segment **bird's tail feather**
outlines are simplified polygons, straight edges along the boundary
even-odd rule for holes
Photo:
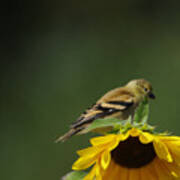
[[[71,129],[66,133],[62,136],[61,136],[56,140],[54,141],[57,143],[61,141],[61,142],[65,142],[67,140],[72,136],[76,134],[83,129],[80,128],[78,129]]]

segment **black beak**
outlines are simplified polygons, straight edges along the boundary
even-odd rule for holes
[[[149,98],[154,99],[156,98],[154,94],[151,92],[148,94]]]

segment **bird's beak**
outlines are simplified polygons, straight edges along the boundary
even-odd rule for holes
[[[148,95],[149,98],[153,99],[157,98],[155,96],[151,91]]]

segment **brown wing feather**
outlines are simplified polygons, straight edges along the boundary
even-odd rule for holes
[[[133,98],[134,98],[132,94],[130,92],[126,91],[125,92],[123,88],[120,88],[113,90],[108,93],[104,96],[98,101],[97,100],[97,104],[93,105],[92,108],[86,110],[70,127],[70,129],[65,135],[60,137],[56,142],[68,140],[67,139],[74,135],[79,133],[85,129],[88,124],[95,120],[99,118],[103,118],[121,111],[122,112],[126,110],[134,104]],[[113,94],[118,94],[118,95],[118,96]],[[119,96],[121,93],[123,95]]]
[[[129,96],[125,95],[126,96],[122,96],[122,97],[115,100],[112,99],[111,101],[103,102],[99,104],[94,105],[91,109],[88,110],[78,118],[76,122],[71,125],[71,128],[76,128],[87,123],[89,123],[99,118],[102,118],[115,113],[119,111],[123,111],[128,109],[129,107],[133,105],[133,98]]]

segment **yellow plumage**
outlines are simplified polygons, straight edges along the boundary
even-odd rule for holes
[[[67,140],[67,139],[76,134],[81,134],[86,133],[86,128],[95,120],[99,118],[115,117],[120,119],[121,120],[126,120],[129,116],[133,116],[135,111],[135,110],[141,101],[146,97],[148,97],[154,99],[155,97],[153,93],[152,92],[152,88],[151,84],[147,81],[143,79],[136,79],[138,80],[133,80],[126,84],[125,86],[114,89],[108,92],[97,101],[95,105],[94,105],[89,109],[88,109],[71,125],[70,129],[67,133],[56,140],[56,142],[63,141]]]

